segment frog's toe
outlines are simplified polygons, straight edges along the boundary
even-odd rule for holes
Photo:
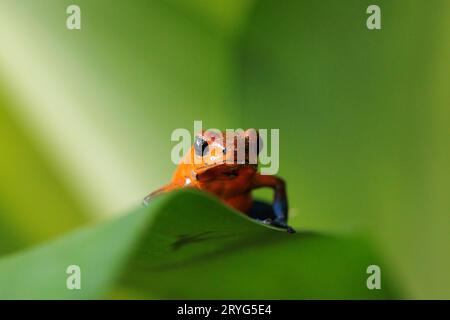
[[[146,196],[142,201],[142,204],[144,207],[148,206],[153,197],[150,195]]]
[[[292,233],[290,234],[296,233],[295,229],[291,228],[293,227],[287,226],[286,230],[288,233]]]
[[[286,230],[289,233],[296,233],[295,229],[291,228],[293,227],[288,226],[286,222],[278,220],[274,220],[270,218],[265,218],[267,219],[255,219],[259,222],[265,225],[267,225],[272,226],[277,228]]]
[[[276,227],[284,229],[289,233],[296,233],[295,229],[294,229],[288,225],[287,224],[286,222],[277,220],[275,220],[270,224]]]

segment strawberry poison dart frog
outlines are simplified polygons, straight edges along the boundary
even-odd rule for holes
[[[169,191],[186,187],[200,189],[216,196],[228,205],[249,216],[269,225],[284,229],[290,233],[296,232],[287,224],[288,214],[288,205],[285,182],[280,178],[273,175],[263,175],[257,172],[257,157],[262,147],[262,142],[257,132],[253,129],[236,131],[231,135],[224,132],[216,132],[209,130],[197,134],[193,145],[178,166],[170,183],[151,193],[143,200],[146,205],[154,197]],[[274,199],[272,205],[252,200],[251,190],[264,187],[272,188],[274,192]]]

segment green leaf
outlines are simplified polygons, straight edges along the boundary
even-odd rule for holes
[[[113,296],[117,288],[138,297],[177,298],[385,298],[393,297],[388,285],[387,274],[388,269],[374,253],[366,242],[359,238],[332,237],[308,232],[290,234],[264,226],[221,204],[217,200],[190,190],[185,190],[160,197],[149,205],[123,217],[77,231],[58,240],[0,260],[0,299],[91,299]],[[366,267],[371,264],[379,264],[384,272],[382,290],[368,290],[366,286]],[[66,285],[67,275],[66,270],[69,265],[78,265],[81,269],[81,290],[67,290]]]

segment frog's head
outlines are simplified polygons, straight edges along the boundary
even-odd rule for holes
[[[245,166],[252,166],[257,167],[257,158],[262,146],[262,142],[256,129],[249,129],[245,131],[241,130],[221,132],[214,130],[203,131],[197,134],[190,153],[193,169],[197,175],[201,175],[207,172],[210,174],[214,172],[227,174],[229,172],[231,177],[234,171],[240,167]]]

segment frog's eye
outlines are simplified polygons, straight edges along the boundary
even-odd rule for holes
[[[202,137],[198,136],[197,136],[194,143],[194,148],[196,155],[200,156],[204,156],[208,151],[208,143]]]
[[[259,154],[263,148],[263,141],[260,135],[259,134],[258,132],[257,139],[257,154]]]
[[[258,155],[261,151],[263,148],[263,142],[261,137],[258,132],[255,137],[255,135],[254,135],[246,137],[246,152],[251,152],[249,153],[256,152],[256,155]],[[256,141],[256,146],[255,144]]]

